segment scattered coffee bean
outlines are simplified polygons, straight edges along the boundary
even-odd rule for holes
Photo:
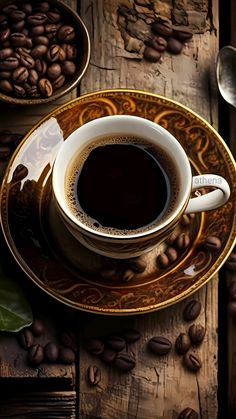
[[[167,23],[161,22],[163,23],[158,22],[154,22],[152,26],[152,30],[159,35],[163,36],[163,37],[167,38],[173,35],[173,30],[169,24]]]
[[[28,168],[22,164],[19,164],[15,169],[13,173],[12,180],[18,182],[24,179],[28,174]],[[33,334],[36,335],[33,333],[32,326],[32,325],[30,327],[30,328]],[[34,319],[34,322],[32,323],[33,325],[35,321]]]
[[[202,367],[202,363],[198,355],[194,353],[189,352],[185,354],[183,360],[184,364],[188,370],[193,371],[191,372],[196,372]]]
[[[167,50],[171,53],[174,54],[180,54],[183,48],[183,44],[178,40],[174,38],[170,37],[168,40],[167,46]]]
[[[12,70],[18,67],[19,66],[19,62],[17,58],[13,57],[9,57],[0,62],[0,69],[3,70]]]
[[[236,317],[236,302],[234,301],[230,301],[228,304],[227,308],[228,310],[229,315],[234,318]]]
[[[76,352],[77,347],[76,342],[76,337],[75,333],[71,330],[66,330],[68,331],[64,331],[60,336],[60,341],[63,345],[64,346],[71,349]]]
[[[94,365],[90,365],[87,371],[87,375],[89,384],[96,386],[101,380],[101,371],[98,367]]]
[[[13,49],[11,48],[5,48],[1,50],[0,51],[0,61],[1,61],[13,55]]]
[[[121,352],[116,356],[114,364],[119,370],[126,372],[130,371],[136,366],[136,362],[133,356],[132,357],[129,353],[123,352]]]
[[[168,247],[165,252],[165,253],[168,258],[170,262],[170,263],[174,263],[177,259],[178,258],[178,254],[175,248],[173,247]]]
[[[31,330],[34,336],[41,336],[44,332],[45,329],[44,324],[41,319],[35,318],[33,321],[32,325],[30,326],[30,330]],[[22,164],[16,167],[17,171],[15,169],[15,174],[18,178],[19,180],[19,175],[20,177],[21,175],[22,179],[28,174],[28,169]],[[14,175],[13,176],[14,178]]]
[[[114,361],[117,355],[117,353],[113,350],[109,348],[105,348],[103,352],[101,353],[100,358],[102,360],[106,363],[108,364],[112,364]]]
[[[28,76],[29,76],[29,72],[28,72],[27,68],[23,67],[18,67],[13,71],[12,76],[13,80],[18,83],[22,83],[27,80]]]
[[[141,336],[139,331],[136,330],[131,328],[130,328],[122,330],[119,334],[123,337],[122,338],[128,343],[133,343],[138,340],[139,340]]]
[[[198,413],[192,409],[188,407],[186,408],[179,414],[178,419],[198,419],[199,417]]]
[[[232,252],[230,256],[228,258],[224,266],[225,266],[225,268],[231,271],[236,271],[236,252]]]
[[[32,333],[30,329],[26,328],[21,331],[20,332],[18,336],[20,345],[25,349],[29,349],[33,344],[34,342],[34,338]]]
[[[193,36],[193,32],[190,30],[186,28],[182,28],[184,29],[178,29],[180,30],[174,29],[173,36],[175,38],[182,42],[185,42],[190,40]]]
[[[125,270],[122,274],[121,277],[122,281],[127,282],[131,281],[134,278],[135,274],[132,270],[128,269],[129,270]]]
[[[213,252],[218,250],[220,249],[222,244],[220,239],[218,237],[214,236],[210,236],[206,238],[204,243],[204,247],[209,250],[213,251]]]
[[[9,39],[12,46],[17,47],[21,47],[25,45],[26,41],[26,36],[24,34],[20,33],[12,33]]]
[[[195,300],[191,300],[185,307],[183,312],[183,316],[184,320],[188,322],[193,321],[197,318],[200,313],[201,309],[201,304],[199,301]]]
[[[196,325],[194,324],[190,326],[189,331],[188,333],[192,343],[195,345],[200,345],[202,342],[204,338],[205,334],[205,328],[201,325]]]
[[[86,344],[86,348],[88,351],[90,353],[94,355],[101,355],[103,353],[104,349],[104,343],[99,339],[93,338],[91,338],[87,340]]]
[[[236,301],[236,282],[234,281],[232,281],[229,286],[228,290],[229,296],[229,300],[232,301]]]
[[[35,345],[31,346],[28,352],[28,357],[27,357],[30,364],[34,365],[38,365],[43,361],[44,357],[44,351],[43,347],[39,344],[33,344]]]
[[[190,238],[188,234],[182,233],[184,234],[182,234],[178,237],[176,241],[176,245],[177,245],[179,249],[185,249],[189,246],[190,242]]]
[[[172,343],[166,338],[164,337],[158,336],[150,339],[148,343],[148,349],[150,350],[157,355],[165,355],[169,353],[172,347]]]
[[[143,55],[145,59],[151,62],[157,62],[159,61],[161,57],[161,53],[155,49],[148,46],[146,46],[144,50]]]
[[[191,342],[189,337],[188,334],[184,333],[180,333],[180,334],[177,338],[175,344],[175,349],[177,353],[177,354],[182,355],[186,353],[189,349],[191,346]]]
[[[157,258],[157,263],[161,268],[165,268],[169,266],[170,262],[168,256],[164,253],[160,254]]]
[[[39,57],[44,55],[47,52],[48,48],[47,46],[42,44],[43,45],[36,45],[31,51],[31,56],[35,59]]]
[[[57,344],[52,342],[49,342],[44,348],[44,353],[45,359],[49,362],[53,363],[57,361],[58,360],[59,352],[59,348]]]
[[[73,350],[69,348],[64,347],[60,347],[59,352],[59,359],[62,363],[67,364],[71,364],[75,362],[75,354]]]
[[[119,352],[123,350],[125,347],[126,343],[124,339],[118,336],[114,336],[112,335],[106,338],[106,342],[109,347],[115,351]]]
[[[142,256],[140,256],[135,258],[129,259],[129,265],[132,270],[137,273],[141,273],[144,272],[147,266],[147,263],[144,257]]]
[[[167,45],[167,42],[165,38],[158,36],[153,38],[152,39],[147,41],[146,44],[148,46],[158,51],[162,52],[166,49]]]

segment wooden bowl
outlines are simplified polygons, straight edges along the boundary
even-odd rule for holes
[[[75,28],[76,38],[74,43],[77,47],[78,53],[76,60],[77,69],[73,76],[60,88],[53,93],[50,97],[30,98],[29,97],[23,98],[4,93],[0,91],[0,100],[14,105],[31,105],[48,103],[53,101],[66,94],[78,85],[78,84],[85,73],[89,63],[90,57],[90,38],[85,24],[76,12],[62,1],[54,0],[48,0],[48,2],[56,8],[61,11],[63,17],[63,21],[70,23]],[[15,1],[3,0],[0,6],[0,15],[2,10],[6,5],[21,3],[16,0]],[[31,0],[32,4],[36,3],[32,0]]]

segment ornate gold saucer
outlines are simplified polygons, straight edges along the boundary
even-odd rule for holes
[[[63,105],[45,117],[26,135],[8,165],[2,184],[0,209],[2,230],[11,252],[23,270],[36,284],[53,297],[75,308],[97,313],[110,314],[135,314],[153,311],[177,302],[195,291],[208,281],[222,265],[235,244],[236,228],[236,178],[235,163],[229,150],[217,132],[205,121],[189,109],[175,102],[163,97],[145,92],[121,89],[90,93]],[[59,219],[56,212],[51,192],[51,173],[54,160],[61,143],[79,126],[95,118],[114,114],[125,114],[136,115],[155,121],[171,132],[179,141],[188,155],[194,173],[216,173],[226,178],[232,191],[229,201],[221,208],[196,216],[190,226],[186,227],[191,238],[191,246],[179,253],[176,261],[167,268],[160,268],[156,263],[156,256],[165,248],[165,244],[146,255],[148,266],[144,273],[136,275],[129,283],[105,281],[101,275],[101,271],[104,261],[102,256],[97,255],[86,249],[71,237]],[[222,243],[221,250],[213,251],[202,248],[205,238],[212,235],[219,237]]]

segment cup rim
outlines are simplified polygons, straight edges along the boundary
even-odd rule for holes
[[[97,237],[109,239],[122,240],[126,241],[130,239],[140,238],[148,236],[150,237],[171,227],[182,214],[187,206],[191,192],[192,177],[190,163],[184,150],[178,140],[167,130],[158,124],[145,118],[131,115],[109,115],[92,120],[81,126],[71,133],[64,142],[59,150],[54,162],[52,174],[52,188],[55,200],[60,209],[61,214],[63,214],[64,221],[72,223],[81,231]],[[168,137],[168,141],[174,142],[175,145],[185,161],[188,174],[184,180],[186,183],[185,192],[182,199],[176,205],[176,207],[164,221],[157,224],[147,230],[126,234],[114,234],[93,229],[82,222],[70,211],[63,199],[63,193],[61,192],[60,185],[57,178],[59,173],[62,169],[62,165],[65,149],[69,148],[71,143],[76,141],[79,135],[84,133],[89,129],[105,123],[105,125],[107,120],[112,121],[112,119],[117,121],[118,120],[125,122],[129,121],[132,124],[136,123],[148,126],[160,133]],[[96,136],[95,135],[87,142],[93,142]],[[69,162],[63,164],[65,165],[64,176]],[[133,135],[138,135],[137,133]]]

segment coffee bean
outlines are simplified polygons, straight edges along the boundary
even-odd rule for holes
[[[177,353],[177,354],[182,355],[186,353],[189,349],[191,345],[191,342],[189,336],[185,333],[180,333],[180,334],[177,338],[175,344],[175,349]]]
[[[29,328],[25,328],[20,332],[18,336],[19,340],[19,342],[22,347],[23,348],[28,350],[33,344],[34,342],[34,338],[32,333]]]
[[[26,36],[25,46],[26,48],[31,49],[33,45],[32,39],[31,39],[27,37]]]
[[[183,362],[187,369],[193,372],[197,372],[202,366],[202,363],[198,355],[194,353],[189,352],[184,355]]]
[[[39,36],[43,34],[44,34],[44,26],[42,25],[36,25],[38,26],[34,26],[30,28],[30,30],[29,35],[34,38],[35,36]]]
[[[9,15],[9,19],[13,22],[18,22],[24,20],[26,16],[24,12],[21,10],[19,10],[15,9],[17,10],[12,10],[12,11]]]
[[[232,301],[236,301],[236,282],[234,281],[230,283],[228,290],[229,296],[229,300]]]
[[[174,54],[180,54],[183,48],[183,44],[178,40],[174,38],[170,37],[168,40],[167,46],[167,50],[171,53]]]
[[[78,350],[77,349],[76,341],[76,337],[75,333],[71,330],[67,330],[63,332],[62,332],[60,336],[60,341],[63,345],[64,346],[73,350],[74,351]]]
[[[31,3],[24,3],[20,5],[21,10],[26,14],[31,14],[32,12],[32,7]]]
[[[58,12],[56,12],[50,11],[46,13],[48,18],[49,22],[54,23],[58,23],[60,21],[61,17],[60,13]]]
[[[47,72],[47,76],[51,79],[53,80],[59,77],[61,73],[61,67],[58,63],[54,63],[48,67]]]
[[[31,51],[31,56],[35,59],[43,55],[47,52],[48,48],[46,45],[36,45]]]
[[[167,244],[172,245],[173,245],[176,240],[178,237],[177,233],[173,232],[166,240]]]
[[[155,49],[148,46],[146,46],[143,53],[145,59],[146,59],[151,62],[157,62],[159,61],[161,57],[161,53]]]
[[[167,38],[173,35],[173,30],[169,24],[162,22],[163,23],[158,22],[154,22],[154,24],[152,26],[152,30],[157,33],[157,34],[162,36],[166,38]]]
[[[11,4],[7,6],[5,6],[2,10],[2,12],[8,15],[12,14],[13,11],[18,10],[18,7],[16,5],[12,4]]]
[[[50,4],[47,2],[40,2],[36,4],[34,8],[36,10],[34,11],[41,12],[47,12],[50,8]]]
[[[129,265],[132,270],[137,273],[141,273],[144,272],[147,266],[147,263],[144,256],[140,256],[135,258],[129,259]]]
[[[114,363],[115,366],[121,371],[128,372],[132,370],[136,365],[136,361],[135,361],[134,357],[129,354],[125,352],[120,352],[116,357]]]
[[[112,364],[114,361],[117,355],[116,351],[115,351],[110,348],[105,348],[101,355],[100,354],[100,359],[106,363],[108,364]]]
[[[26,86],[27,93],[30,97],[34,98],[38,98],[40,97],[40,93],[39,90],[38,90],[36,85],[31,86],[29,85]]]
[[[75,354],[73,350],[69,348],[64,347],[60,347],[59,352],[59,358],[62,363],[67,364],[71,364],[75,362]]]
[[[47,53],[47,60],[50,62],[54,62],[59,60],[60,51],[61,47],[59,46],[60,45],[54,44],[50,46]]]
[[[68,43],[74,40],[75,36],[75,32],[73,27],[72,26],[64,25],[62,26],[61,26],[59,30],[57,35],[59,40],[65,42],[63,43]]]
[[[30,364],[34,365],[38,365],[43,361],[44,357],[44,351],[43,347],[39,344],[33,344],[35,345],[31,346],[28,352],[28,360]]]
[[[193,321],[199,316],[201,309],[201,304],[199,301],[195,300],[190,300],[192,301],[188,302],[184,309],[183,314],[183,316],[184,320],[188,322]]]
[[[186,28],[182,29],[179,30],[175,29],[174,28],[173,37],[175,38],[182,42],[183,42],[187,41],[191,39],[193,35],[193,32],[190,30]]]
[[[17,58],[13,57],[9,57],[0,62],[0,69],[3,70],[12,70],[18,67],[19,66],[19,62]]]
[[[118,336],[111,335],[106,338],[106,342],[109,347],[115,351],[120,352],[118,351],[122,351],[125,347],[126,343],[124,339]]]
[[[11,29],[7,28],[0,31],[0,42],[2,43],[2,47],[3,47],[3,43],[8,40],[8,39],[10,36],[10,30]]]
[[[0,90],[5,93],[11,93],[13,90],[13,85],[9,80],[3,79],[4,80],[0,80]]]
[[[23,180],[28,174],[28,169],[25,165],[21,164],[18,164],[13,173],[12,180],[17,182]],[[35,336],[36,336],[32,329],[33,323],[34,325],[35,319],[34,321],[30,327],[30,329]]]
[[[151,338],[148,343],[148,349],[150,350],[157,355],[165,355],[169,353],[172,347],[172,343],[166,338],[161,336],[158,336]]]
[[[45,61],[40,57],[35,60],[35,69],[37,72],[39,76],[43,76],[46,73],[47,69],[47,65]],[[64,84],[64,81],[63,82]]]
[[[188,332],[192,343],[195,345],[200,345],[202,342],[204,338],[205,334],[205,328],[201,325],[198,324],[198,325],[193,324],[189,329],[189,332]]]
[[[141,336],[139,331],[135,330],[136,329],[128,328],[130,329],[125,329],[123,330],[119,333],[122,338],[128,343],[133,343],[138,340],[139,340]]]
[[[31,330],[34,336],[40,336],[43,334],[45,329],[44,324],[41,319],[35,318],[33,321],[31,326],[30,327]],[[22,179],[27,176],[28,172],[28,171],[27,167],[21,164],[18,167],[17,165],[18,171],[15,173],[18,174],[18,179],[19,177],[20,174]]]
[[[51,96],[53,92],[53,88],[52,85],[48,79],[44,78],[43,78],[39,80],[38,85],[40,91],[44,96],[49,97]]]
[[[0,14],[0,31],[4,29],[6,29],[6,28],[8,25],[8,21],[7,17],[3,14]]]
[[[25,23],[25,21],[24,20],[14,23],[12,23],[11,26],[12,31],[17,33],[21,32],[24,27]]]
[[[64,44],[66,43],[62,44],[62,48],[65,52],[67,61],[68,60],[75,60],[77,56],[77,50],[75,46],[68,44]]]
[[[23,97],[25,97],[26,93],[25,89],[22,86],[15,84],[14,83],[13,88],[14,92],[16,96]]]
[[[57,361],[58,359],[59,353],[59,349],[58,345],[52,342],[49,342],[44,348],[44,352],[45,358],[47,361],[52,363]]]
[[[57,31],[57,25],[53,23],[48,23],[50,24],[46,24],[44,27],[45,31],[47,35],[50,34],[52,34],[54,37]]]
[[[27,28],[23,28],[21,32],[22,33],[27,37],[29,36],[29,30]]]
[[[132,280],[134,278],[135,274],[132,270],[128,269],[124,271],[121,276],[121,280],[124,282],[128,282]]]
[[[170,263],[174,263],[177,259],[178,258],[178,254],[175,248],[173,247],[168,247],[165,252],[165,253],[168,258],[170,262]]]
[[[9,71],[0,71],[0,78],[7,79],[9,79],[11,76],[11,72]]]
[[[225,266],[226,269],[232,271],[236,271],[236,252],[232,252],[230,256],[228,258],[224,266]]]
[[[205,248],[214,252],[220,249],[222,244],[220,239],[218,237],[214,236],[209,236],[205,239],[204,246]]]
[[[168,256],[164,253],[160,254],[157,258],[157,263],[161,268],[165,268],[169,266],[170,262]]]
[[[236,316],[236,302],[234,301],[230,301],[228,304],[227,308],[229,315],[233,318],[235,318]]]
[[[34,36],[33,41],[34,45],[43,45],[48,46],[49,44],[49,40],[46,36],[40,35],[35,37]]]
[[[198,413],[192,409],[188,407],[186,408],[179,414],[178,419],[198,419],[199,417]]]
[[[167,42],[165,38],[159,36],[152,38],[153,39],[147,41],[146,44],[148,46],[155,49],[156,50],[161,52],[165,50],[167,46]]]
[[[88,368],[87,373],[88,381],[90,385],[96,386],[101,380],[101,371],[98,367],[94,365],[90,365]]]
[[[87,340],[86,344],[86,348],[88,352],[94,355],[101,355],[103,353],[104,349],[104,343],[99,339],[93,338],[91,338]]]
[[[35,13],[37,14],[29,15],[27,18],[27,23],[31,26],[36,26],[44,24],[47,20],[47,15],[43,13]]]
[[[176,241],[176,245],[177,245],[179,249],[185,249],[189,246],[190,242],[190,238],[188,234],[182,233],[184,234],[182,234],[178,237]]]
[[[38,78],[38,73],[33,69],[32,68],[29,72],[28,83],[32,86],[37,85],[38,80],[39,76]]]
[[[12,76],[13,80],[17,82],[18,83],[22,83],[28,78],[29,74],[27,68],[23,67],[17,67],[13,72]]]

